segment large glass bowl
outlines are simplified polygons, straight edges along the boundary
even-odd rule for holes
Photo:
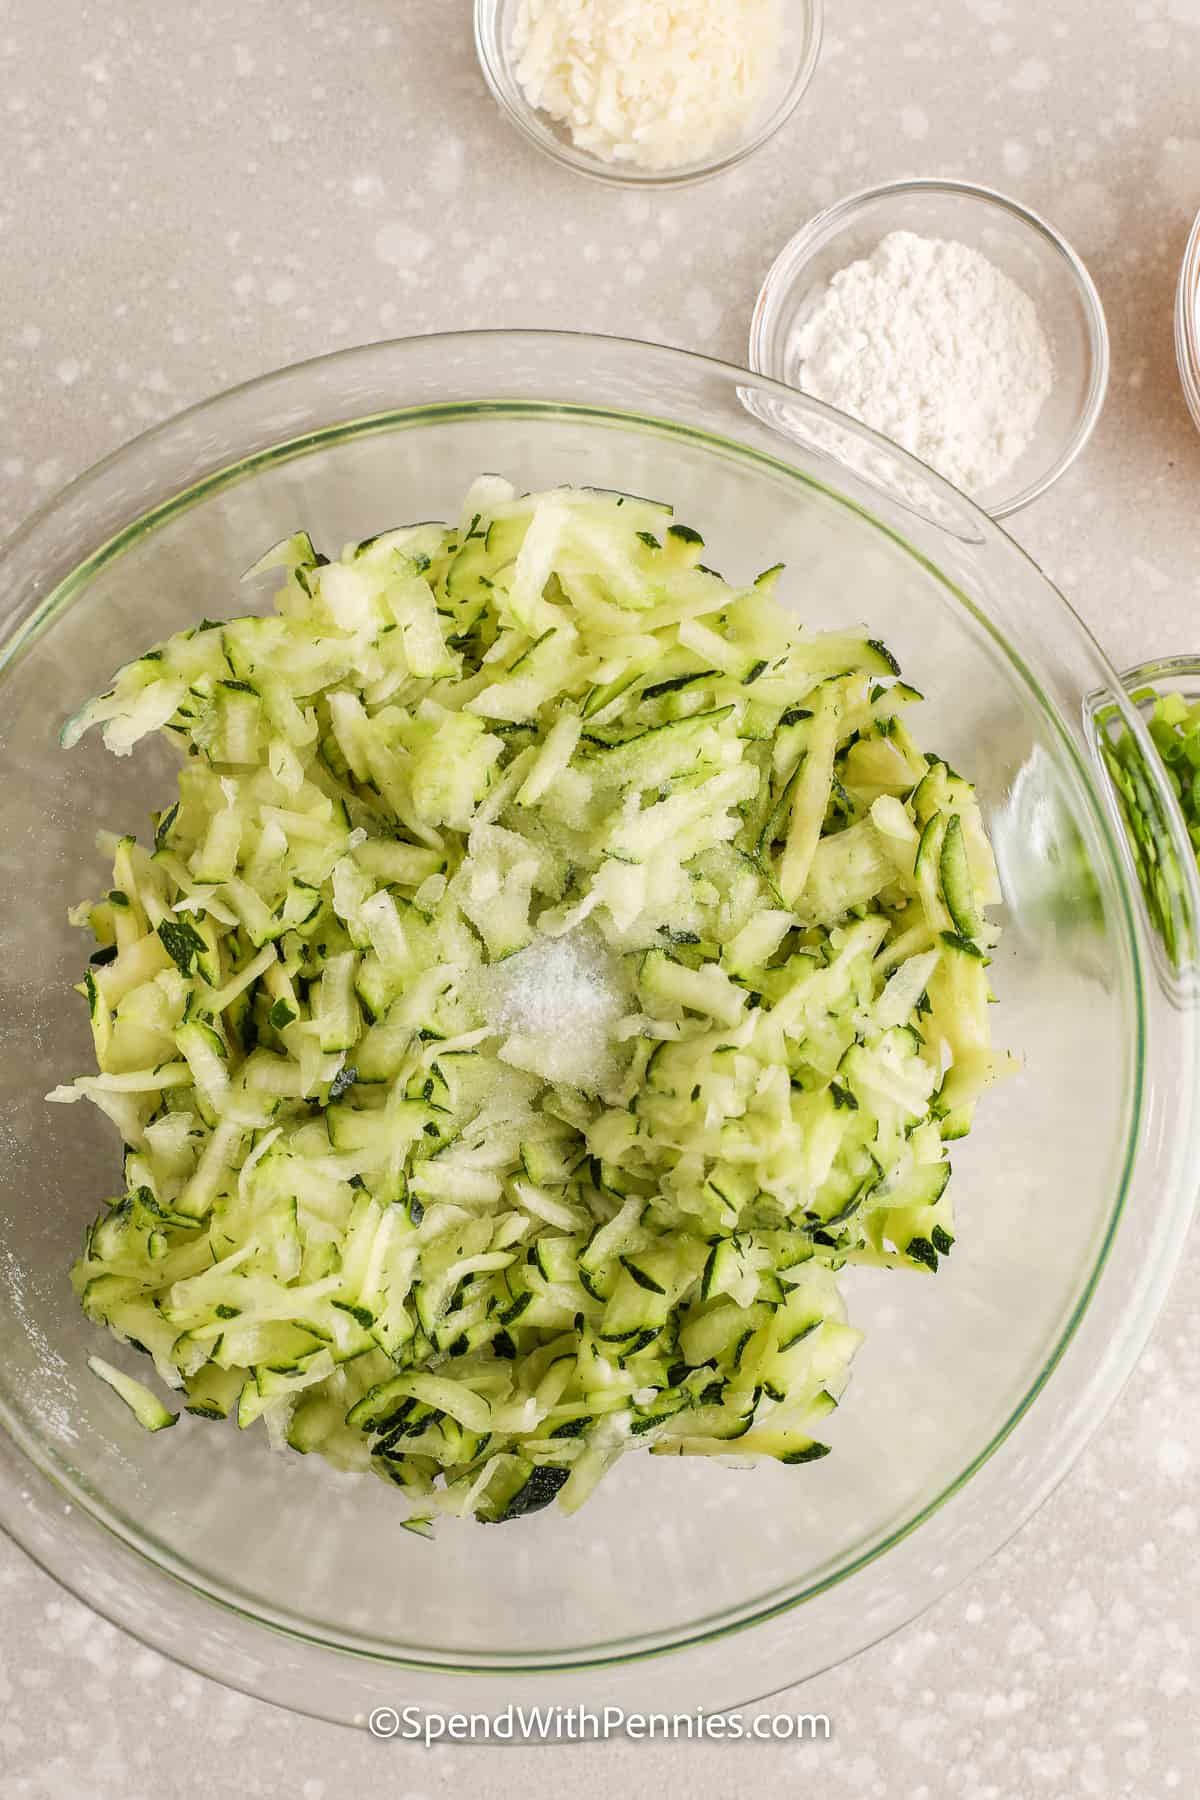
[[[350,1721],[388,1702],[489,1710],[517,1700],[678,1710],[727,1707],[782,1687],[850,1654],[916,1614],[1004,1540],[1056,1482],[1105,1413],[1148,1332],[1183,1240],[1197,1185],[1197,1038],[1188,967],[1164,957],[1145,910],[1097,746],[1097,710],[1146,736],[1110,667],[1066,602],[990,519],[881,439],[771,382],[687,354],[604,338],[500,333],[424,338],[363,348],[273,375],[202,406],[144,437],[66,490],[8,545],[0,583],[0,793],[3,797],[0,1031],[0,1518],[19,1543],[85,1601],[179,1661],[293,1708]],[[690,1460],[625,1458],[581,1515],[446,1529],[432,1545],[400,1529],[392,1491],[271,1450],[262,1435],[185,1417],[172,1433],[150,1438],[84,1364],[103,1339],[79,1314],[66,1279],[85,1222],[119,1183],[117,1144],[99,1116],[45,1107],[45,1091],[89,1062],[89,1026],[73,991],[85,950],[66,907],[106,882],[95,827],[142,829],[170,780],[166,755],[58,749],[59,723],[130,654],[188,621],[245,606],[236,577],[257,551],[303,522],[326,545],[455,508],[470,477],[487,469],[527,487],[580,481],[662,495],[705,531],[711,561],[733,577],[786,561],[785,597],[814,628],[867,619],[927,696],[919,736],[977,780],[1003,868],[1005,935],[993,969],[996,1038],[1024,1056],[1024,1072],[989,1096],[973,1136],[954,1149],[960,1242],[937,1278],[863,1274],[847,1282],[853,1317],[868,1332],[849,1393],[832,1425],[833,1455],[810,1467],[741,1469]],[[1175,944],[1192,945],[1200,895],[1177,809],[1148,762],[1143,808],[1183,869]]]

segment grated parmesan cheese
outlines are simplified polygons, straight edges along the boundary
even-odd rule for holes
[[[567,126],[575,146],[606,161],[666,169],[697,161],[745,125],[762,102],[781,41],[780,0],[520,0],[511,42],[517,79],[529,103]]]

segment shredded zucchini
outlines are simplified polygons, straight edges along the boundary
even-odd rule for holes
[[[809,635],[771,597],[779,570],[742,589],[703,567],[701,538],[658,503],[583,489],[523,497],[489,476],[470,492],[457,528],[424,524],[377,534],[327,562],[298,531],[253,567],[284,571],[273,612],[183,631],[130,665],[63,732],[68,747],[95,725],[117,755],[161,729],[183,752],[177,794],[157,817],[151,843],[112,839],[113,890],[73,913],[98,944],[83,982],[99,1068],[50,1097],[93,1100],[115,1123],[125,1145],[123,1190],[91,1225],[73,1280],[87,1315],[145,1353],[194,1416],[265,1422],[275,1440],[390,1479],[410,1499],[418,1531],[438,1512],[506,1521],[556,1500],[573,1511],[623,1450],[813,1461],[828,1448],[814,1433],[842,1394],[858,1335],[847,1323],[836,1272],[853,1261],[932,1272],[954,1242],[946,1143],[968,1130],[977,1098],[1008,1060],[990,1049],[988,966],[997,875],[972,786],[913,742],[902,716],[919,697],[868,630]]]

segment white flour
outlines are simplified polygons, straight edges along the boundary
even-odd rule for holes
[[[1011,469],[1026,449],[1053,381],[1052,355],[1033,300],[982,254],[959,243],[898,231],[885,237],[869,258],[849,264],[804,302],[788,345],[790,376],[797,386],[878,430],[968,492],[985,493]]]

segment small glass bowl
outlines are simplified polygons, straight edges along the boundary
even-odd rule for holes
[[[1075,460],[1091,434],[1103,405],[1109,374],[1109,340],[1103,308],[1091,276],[1067,242],[1039,216],[993,190],[953,180],[908,179],[854,194],[815,216],[782,250],[761,288],[751,324],[749,358],[753,371],[797,386],[789,343],[795,322],[808,297],[848,263],[870,254],[891,231],[904,230],[955,240],[983,253],[1023,288],[1035,302],[1053,354],[1055,379],[1026,452],[994,488],[970,496],[996,518],[1011,514],[1041,495]]]
[[[1177,293],[1175,320],[1176,353],[1182,386],[1193,421],[1200,430],[1200,214],[1197,215],[1183,259]]]
[[[634,164],[608,162],[574,145],[567,127],[530,104],[518,80],[511,42],[518,0],[475,0],[475,41],[482,73],[495,99],[522,135],[563,167],[610,185],[646,188],[670,188],[693,184],[733,168],[764,144],[789,120],[810,82],[819,57],[822,34],[822,0],[787,0],[781,9],[782,27],[778,64],[764,98],[740,135],[720,142],[712,152],[698,160],[668,168],[643,168]]]

